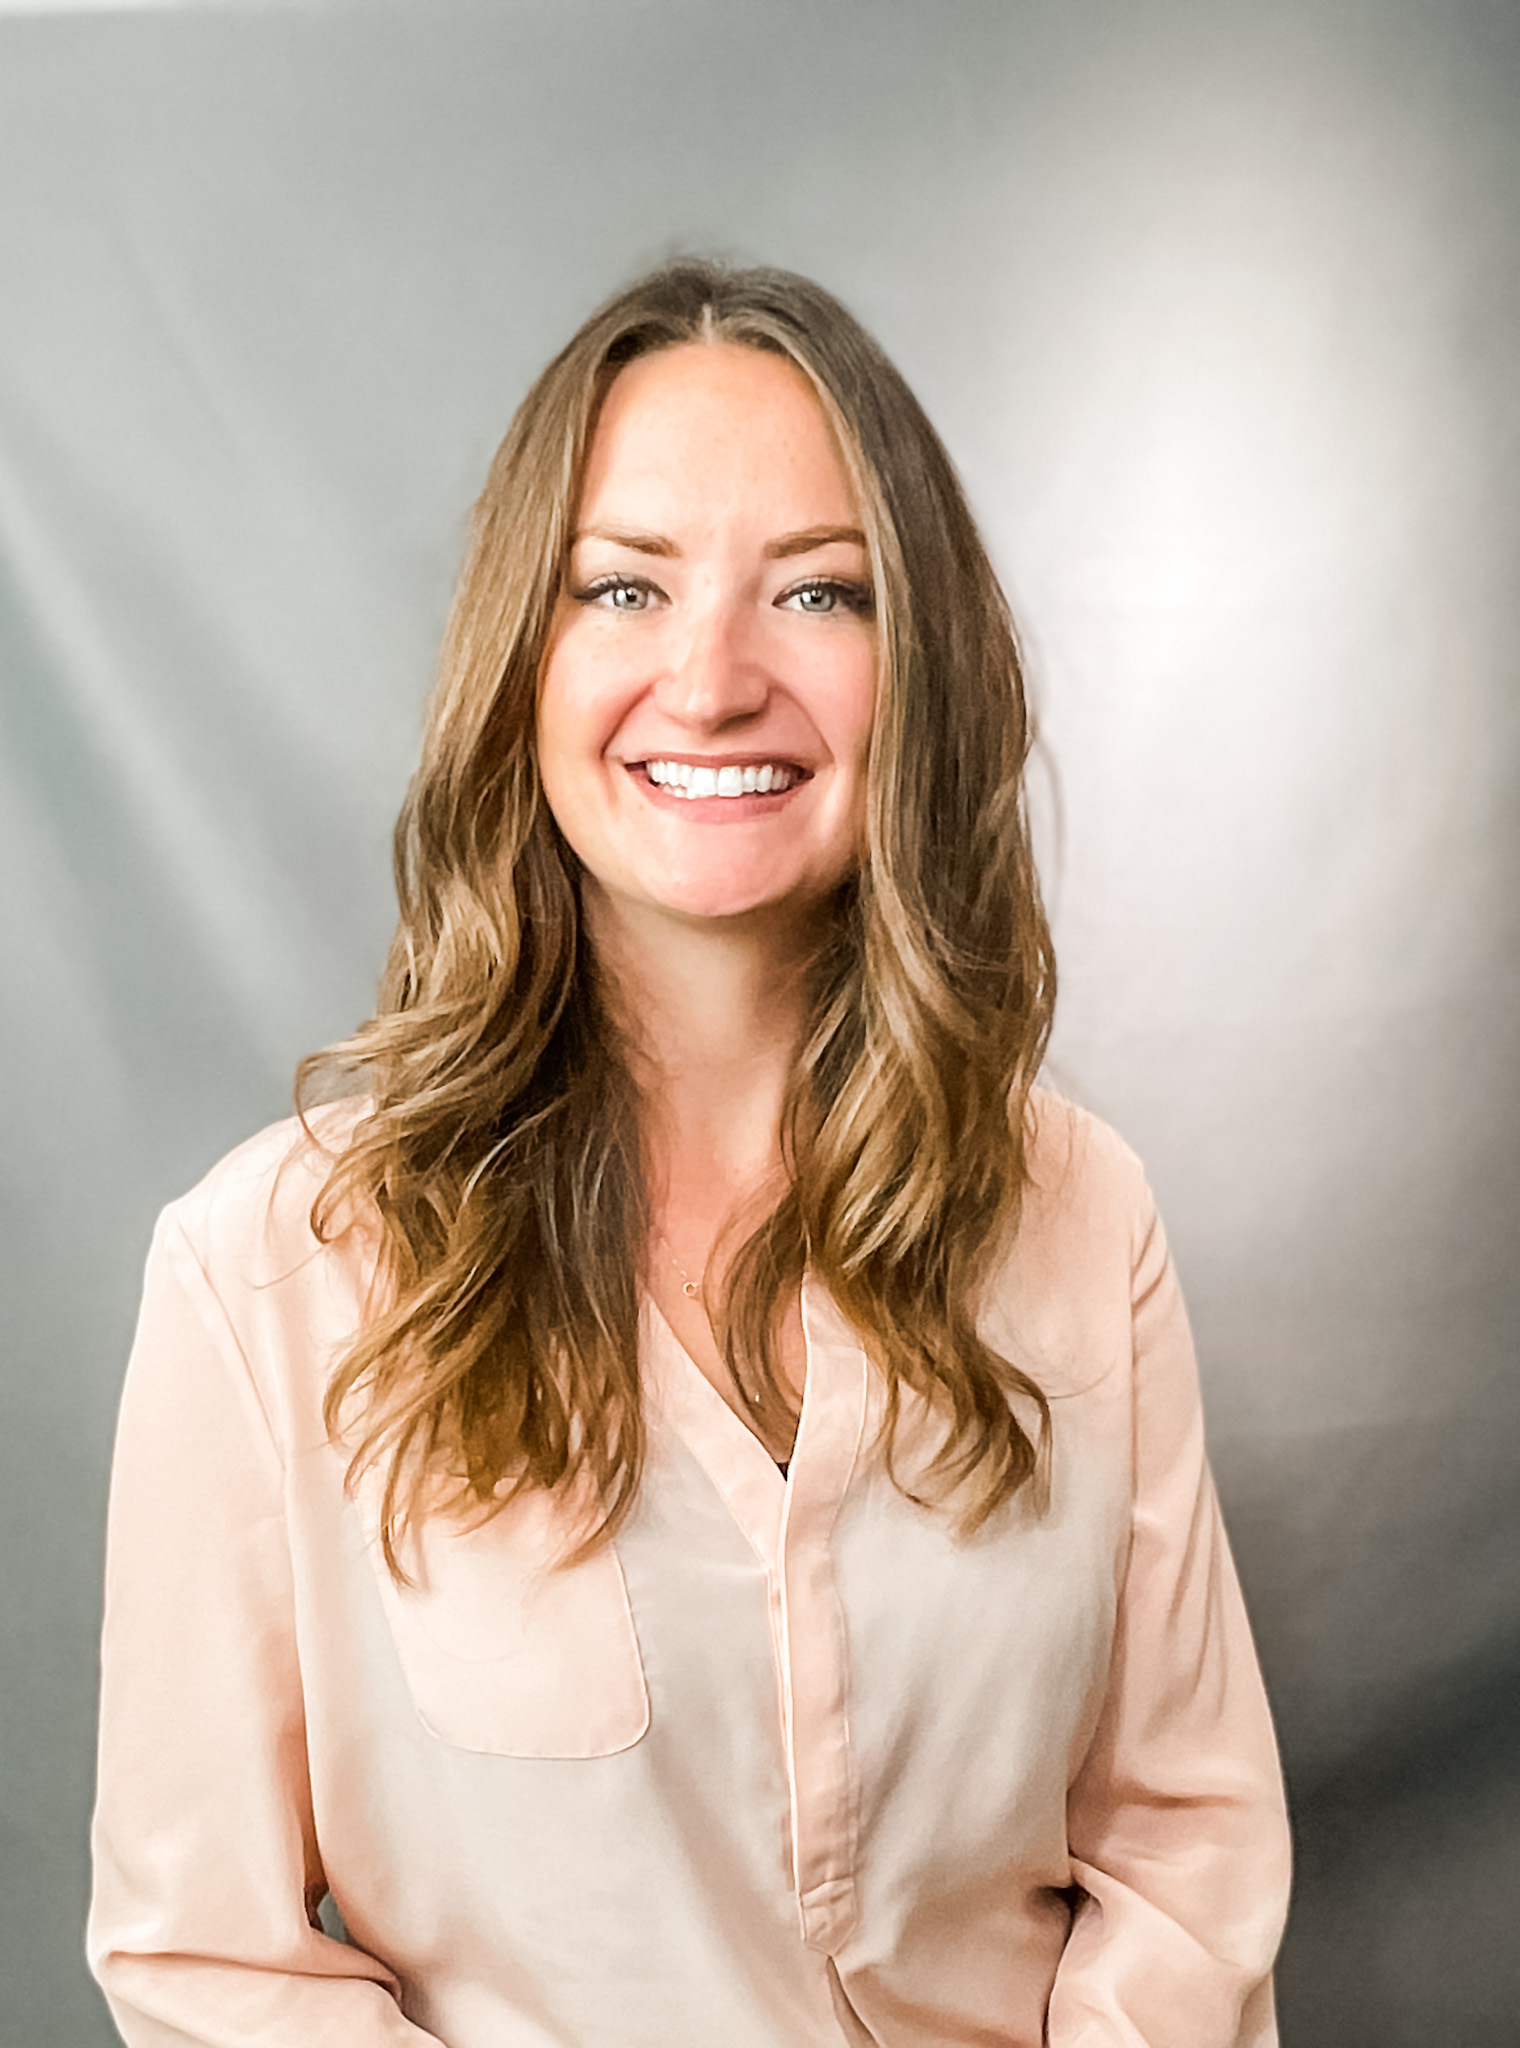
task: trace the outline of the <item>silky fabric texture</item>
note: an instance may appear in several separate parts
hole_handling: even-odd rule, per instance
[[[359,2048],[439,2042],[450,2048],[653,2048],[698,2041],[750,2048],[856,2043],[931,2048],[1268,2048],[1276,2039],[1269,1971],[1284,1917],[1288,1856],[1280,1777],[1260,1679],[1206,1464],[1191,1339],[1163,1236],[1137,1161],[1103,1125],[1041,1095],[1023,1223],[984,1306],[986,1336],[1039,1380],[1053,1403],[1052,1502],[1041,1516],[1022,1495],[969,1540],[893,1482],[875,1444],[882,1389],[852,1332],[815,1283],[803,1289],[808,1378],[788,1479],[646,1306],[641,1334],[651,1453],[636,1511],[611,1548],[556,1570],[566,1514],[533,1499],[472,1527],[432,1520],[399,1587],[378,1555],[372,1490],[351,1499],[319,1414],[324,1384],[363,1312],[377,1246],[363,1227],[318,1246],[308,1220],[325,1161],[291,1124],[233,1153],[159,1222],[123,1403],[112,1496],[91,1958],[126,2042],[145,2048]],[[909,1405],[897,1477],[922,1477],[937,1437],[931,1416]],[[330,1891],[350,1939],[324,1934],[315,1909]]]

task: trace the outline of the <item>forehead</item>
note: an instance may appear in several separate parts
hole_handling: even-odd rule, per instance
[[[854,522],[856,501],[834,431],[806,374],[786,356],[732,342],[682,344],[635,360],[617,373],[603,400],[587,455],[580,496],[580,513],[619,511],[623,498],[640,498],[626,510],[649,518],[664,504],[673,512],[711,498],[717,503],[741,498],[792,516],[807,508],[801,523]]]

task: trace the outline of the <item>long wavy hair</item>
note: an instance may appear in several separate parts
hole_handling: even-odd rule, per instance
[[[328,1386],[326,1423],[351,1450],[350,1484],[371,1467],[384,1474],[382,1536],[392,1571],[407,1527],[433,1511],[484,1512],[537,1487],[594,1505],[576,1555],[613,1535],[636,1499],[645,1449],[637,1331],[650,1225],[637,1093],[582,919],[577,865],[545,804],[535,754],[536,701],[586,453],[601,398],[622,365],[658,349],[723,342],[779,352],[806,374],[833,429],[858,498],[874,576],[880,669],[863,854],[812,967],[809,1024],[785,1105],[786,1193],[734,1251],[709,1307],[727,1366],[772,1423],[796,1414],[777,1369],[783,1313],[806,1269],[830,1292],[884,1377],[887,1469],[908,1390],[927,1399],[943,1420],[927,1493],[969,1531],[1031,1480],[1041,1493],[1050,1418],[1042,1390],[977,1334],[977,1290],[1018,1222],[1030,1090],[1048,1038],[1056,980],[1022,800],[1030,727],[1011,617],[947,453],[898,371],[839,301],[799,275],[679,260],[620,293],[594,314],[540,375],[511,424],[476,508],[415,775],[394,835],[399,920],[374,1015],[355,1036],[302,1062],[298,1103],[346,1092],[369,1098],[312,1211],[324,1240],[360,1211],[378,1217],[382,1253],[372,1310]]]

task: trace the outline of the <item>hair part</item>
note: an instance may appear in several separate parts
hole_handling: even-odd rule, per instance
[[[613,1534],[635,1501],[645,1453],[637,1332],[650,1226],[636,1091],[582,922],[577,872],[540,789],[534,739],[537,695],[589,442],[607,385],[630,360],[681,344],[735,343],[784,354],[807,376],[836,436],[860,505],[876,590],[881,679],[868,767],[866,849],[814,967],[809,1028],[783,1113],[788,1192],[736,1250],[712,1310],[718,1343],[737,1382],[760,1387],[763,1418],[796,1417],[778,1371],[781,1318],[805,1268],[831,1293],[885,1378],[888,1469],[905,1393],[923,1395],[944,1421],[928,1489],[970,1531],[1045,1470],[1050,1412],[1040,1388],[977,1333],[977,1293],[1016,1226],[1025,1181],[1027,1101],[1049,1034],[1056,978],[1021,793],[1031,735],[1013,624],[950,459],[902,377],[846,309],[814,283],[786,272],[680,260],[618,294],[592,316],[539,377],[511,423],[476,507],[415,774],[394,834],[399,918],[374,1015],[355,1036],[301,1063],[298,1103],[342,1086],[371,1098],[312,1210],[317,1236],[332,1237],[357,1204],[378,1214],[382,1247],[377,1305],[331,1380],[325,1419],[353,1447],[349,1477],[383,1466],[382,1539],[393,1571],[407,1526],[434,1510],[488,1512],[530,1487],[592,1498],[597,1507],[580,1552]]]

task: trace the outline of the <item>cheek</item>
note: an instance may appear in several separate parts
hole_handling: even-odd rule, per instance
[[[538,699],[535,722],[535,744],[540,780],[552,811],[558,812],[557,793],[562,786],[567,752],[564,708],[560,692],[551,676],[546,674]]]
[[[577,659],[574,645],[556,647],[544,669],[538,696],[536,728],[540,767],[546,786],[574,772],[596,748],[593,673],[586,662]]]
[[[841,750],[863,771],[869,753],[875,727],[878,697],[877,666],[873,648],[855,660],[839,681],[837,723]]]
[[[636,695],[623,686],[603,648],[585,644],[573,630],[554,648],[542,672],[535,723],[539,778],[545,801],[564,839],[582,862],[595,869],[609,846],[609,833],[615,833],[618,795],[608,755]]]
[[[545,666],[539,690],[535,724],[536,747],[540,782],[550,811],[565,836],[574,844],[578,838],[577,814],[581,806],[576,797],[588,760],[588,736],[575,662],[560,648],[555,649]]]
[[[606,646],[595,632],[575,631],[575,621],[553,649],[543,671],[538,700],[537,722],[541,748],[545,744],[569,761],[585,765],[601,755],[615,735],[637,692],[617,658],[618,650]]]

